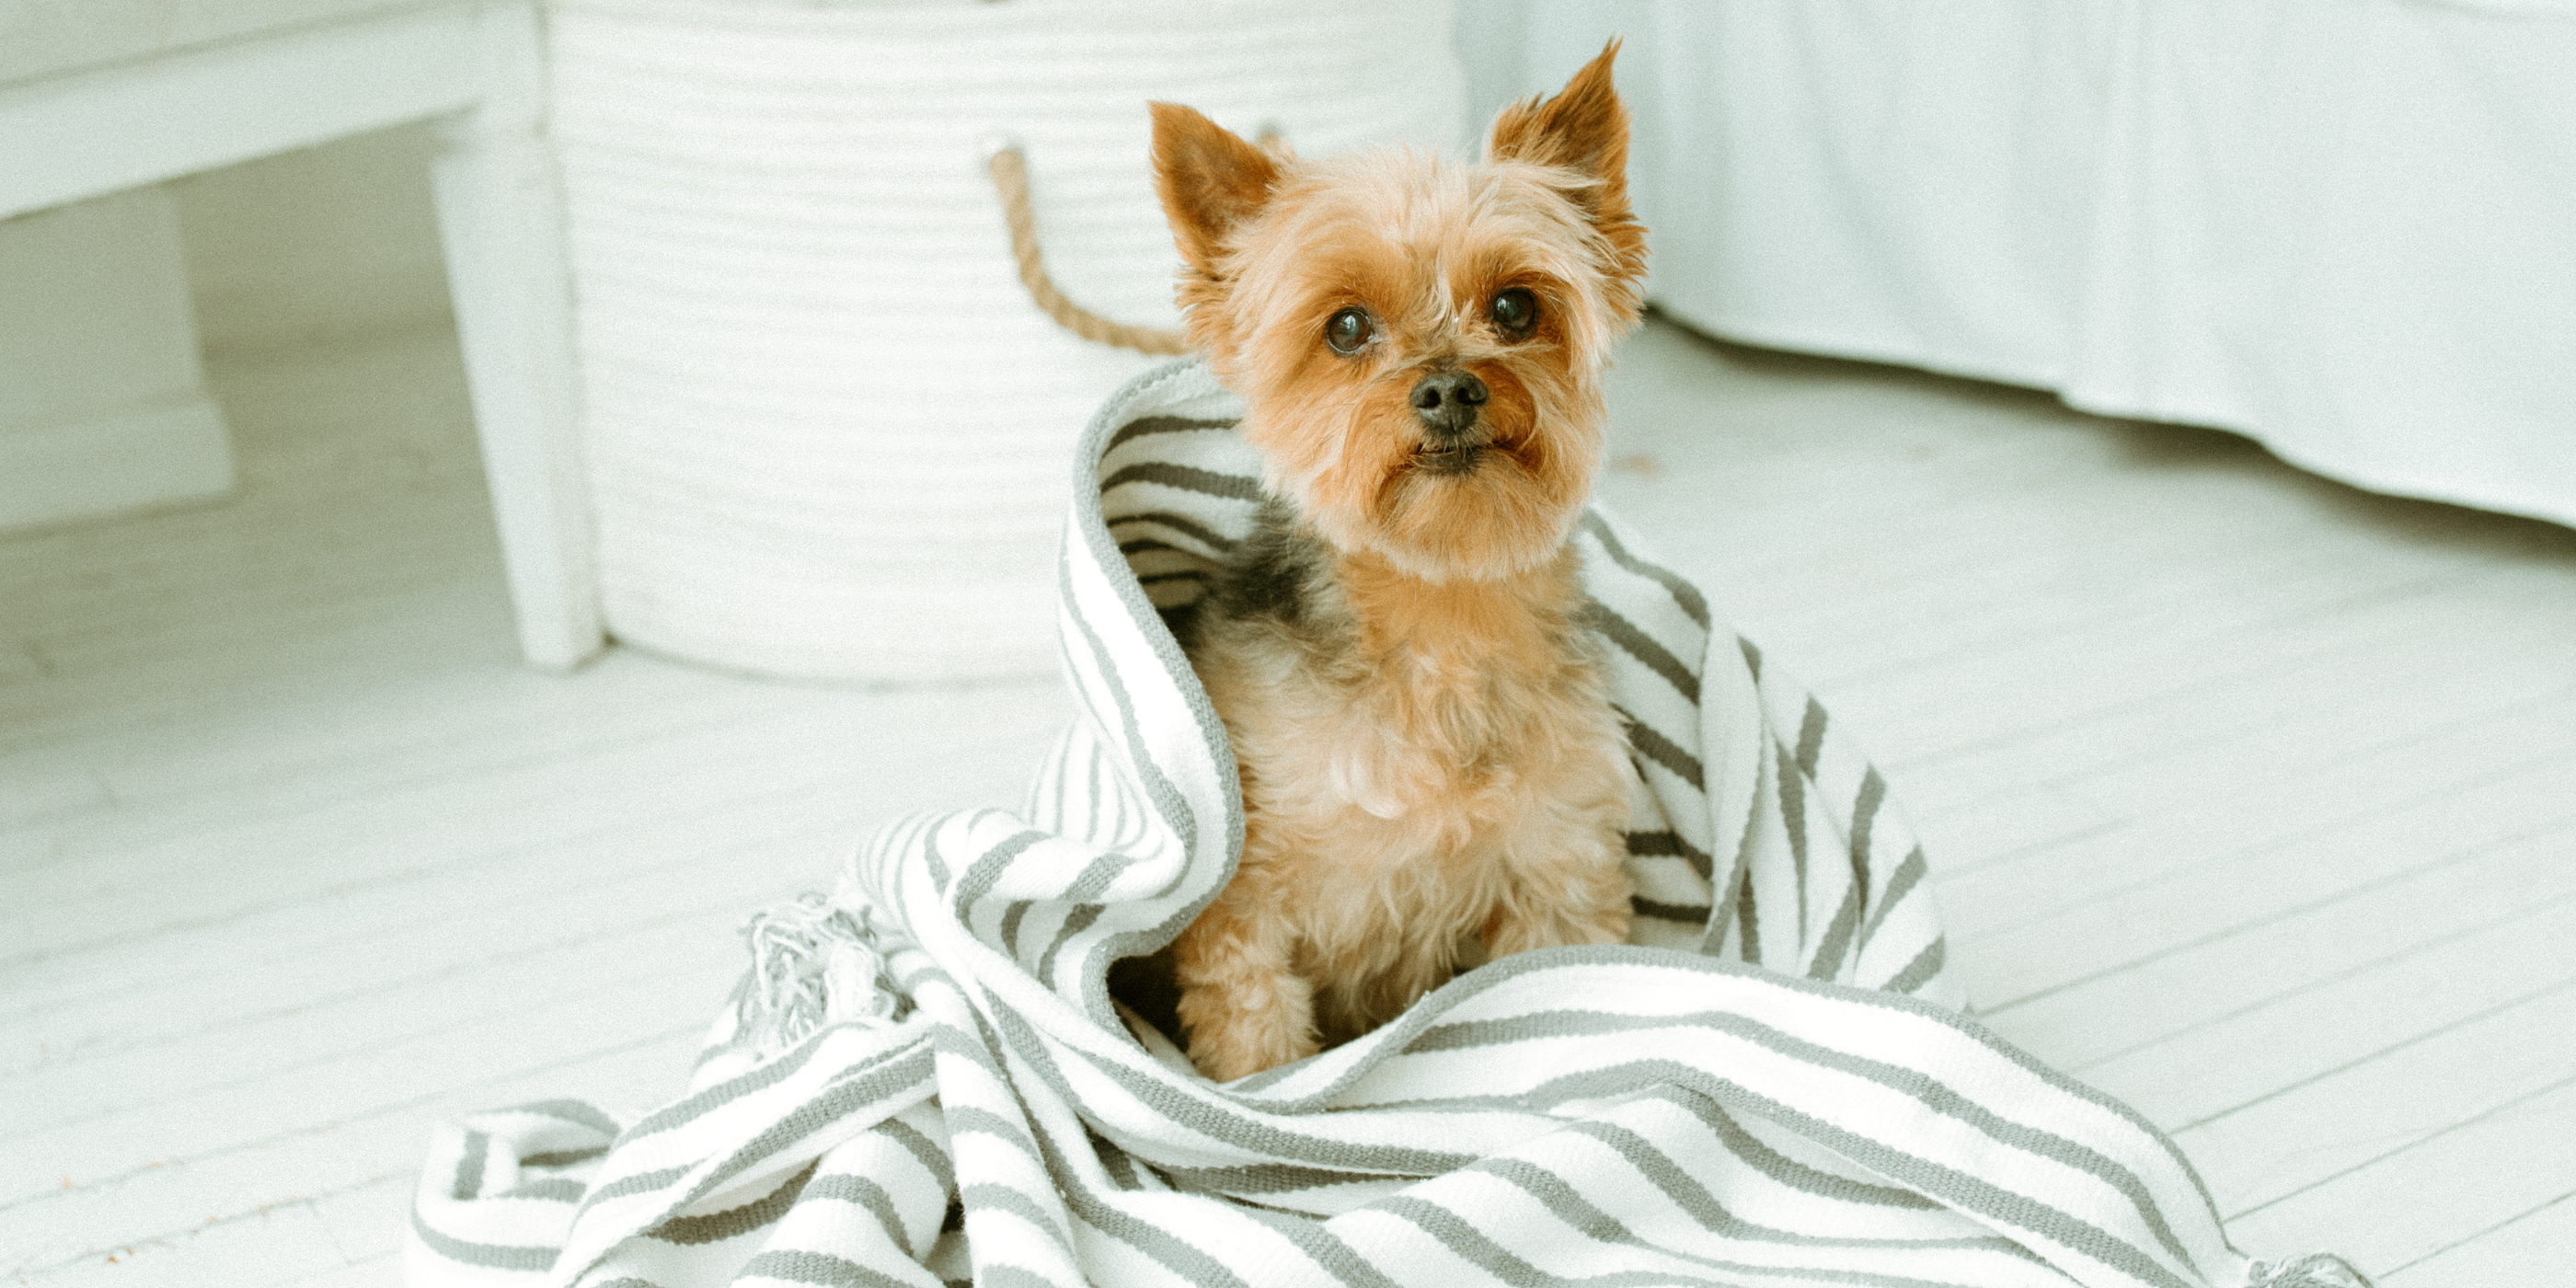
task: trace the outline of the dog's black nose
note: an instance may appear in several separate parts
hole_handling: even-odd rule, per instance
[[[1422,380],[1412,390],[1411,403],[1429,430],[1438,435],[1455,436],[1463,433],[1474,424],[1480,408],[1488,400],[1488,388],[1475,374],[1462,370],[1436,372]]]

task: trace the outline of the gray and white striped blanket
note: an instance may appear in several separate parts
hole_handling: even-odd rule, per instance
[[[2020,1055],[1958,1012],[1921,853],[1874,772],[1811,699],[1604,515],[1587,516],[1577,539],[1642,778],[1631,833],[1639,946],[1531,951],[1463,975],[1381,1030],[1309,1060],[1220,1087],[1109,992],[1108,967],[1166,944],[1229,878],[1243,831],[1238,783],[1222,728],[1169,630],[1252,515],[1255,465],[1229,428],[1240,408],[1198,366],[1178,363],[1130,384],[1086,436],[1060,573],[1062,660],[1082,713],[1048,761],[1025,808],[922,815],[891,827],[855,858],[837,891],[754,919],[754,965],[684,1097],[631,1122],[564,1100],[471,1117],[433,1145],[412,1216],[411,1282],[674,1288],[714,1284],[945,1285],[1816,1285],[2149,1288],[2345,1282],[2323,1261],[2267,1272],[2228,1247],[2196,1177],[2171,1144],[2132,1112]]]

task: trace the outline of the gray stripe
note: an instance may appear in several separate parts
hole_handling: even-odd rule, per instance
[[[1757,758],[1754,792],[1732,852],[1730,873],[1723,886],[1711,886],[1721,909],[1732,908],[1740,936],[1739,953],[1748,962],[1758,959],[1753,912],[1751,907],[1750,870],[1757,832],[1767,813],[1761,808],[1765,775],[1777,776],[1767,758]],[[1708,930],[1697,947],[1700,953],[1712,955],[1722,951],[1726,924],[1721,914],[1712,912]]]
[[[739,1097],[773,1086],[801,1068],[819,1048],[819,1032],[776,1058],[642,1118],[618,1138],[621,1145],[683,1125]]]
[[[1798,926],[1803,934],[1810,915],[1808,904],[1808,857],[1804,780],[1789,749],[1775,741],[1776,760],[1775,773],[1778,801],[1791,852],[1798,900]]]
[[[1367,1209],[1398,1217],[1416,1226],[1461,1257],[1508,1284],[1577,1284],[1608,1288],[1660,1288],[1689,1281],[1666,1272],[1618,1271],[1572,1279],[1547,1273],[1500,1246],[1450,1209],[1420,1198],[1403,1196],[1373,1204]],[[1735,1288],[1739,1281],[1728,1279],[1697,1279],[1710,1288]]]
[[[1745,660],[1748,668],[1757,684],[1760,682],[1763,662],[1761,651],[1753,642],[1739,635],[1736,639],[1739,649]]]
[[[1073,1052],[1163,1118],[1208,1137],[1280,1159],[1342,1169],[1355,1174],[1354,1179],[1376,1179],[1384,1175],[1427,1177],[1453,1170],[1474,1160],[1475,1155],[1391,1145],[1365,1145],[1296,1133],[1252,1117],[1225,1112],[1213,1105],[1184,1096],[1162,1079],[1137,1077],[1128,1067],[1077,1047]],[[1013,1047],[1066,1103],[1080,1103],[1073,1089],[1026,1021],[1004,1009],[994,1017],[1008,1028]],[[1334,1093],[1327,1088],[1306,1099],[1311,1102]]]
[[[523,1182],[503,1191],[494,1197],[526,1200],[577,1203],[585,1196],[585,1186],[578,1181],[565,1178],[539,1178]]]
[[[1482,1160],[1468,1169],[1500,1178],[1531,1195],[1566,1224],[1594,1241],[1622,1243],[1663,1252],[1670,1251],[1641,1239],[1622,1222],[1604,1212],[1555,1173],[1524,1160],[1498,1157]]]
[[[1841,964],[1851,950],[1861,916],[1862,890],[1856,885],[1847,889],[1844,897],[1809,963],[1808,976],[1817,980],[1833,980],[1839,973]]]
[[[1103,523],[1103,528],[1134,523],[1152,523],[1182,534],[1220,553],[1232,550],[1238,542],[1207,527],[1189,516],[1163,511],[1142,511],[1122,515]]]
[[[948,1153],[921,1131],[897,1118],[889,1118],[872,1130],[882,1134],[904,1148],[934,1177],[937,1187],[944,1192],[953,1191],[955,1184],[953,1165]]]
[[[1137,1219],[1094,1195],[1074,1170],[1056,1153],[1050,1140],[1037,1141],[1059,1190],[1078,1218],[1155,1258],[1184,1280],[1195,1284],[1240,1283],[1228,1269],[1155,1225]],[[1290,1237],[1321,1266],[1351,1288],[1395,1288],[1388,1280],[1330,1232],[1310,1220],[1282,1226],[1263,1219]],[[1044,1047],[1031,1041],[1022,1052],[1039,1074],[1062,1098],[1071,1099],[1063,1078]],[[1006,1011],[996,1015],[1014,1027],[1021,1038],[1035,1037],[1026,1024]],[[974,1020],[988,1043],[996,1041],[979,1011]],[[1026,1105],[1016,1084],[1005,1082],[1015,1099]],[[1338,1086],[1323,1090],[1311,1101],[1337,1094]],[[989,1058],[980,1050],[972,1057],[989,1066]],[[1237,1209],[1259,1215],[1258,1210],[1244,1205]]]
[[[734,1280],[763,1277],[827,1288],[910,1288],[905,1282],[839,1257],[817,1252],[772,1250],[756,1254],[741,1268]]]
[[[1124,794],[1108,787],[1104,782],[1104,768],[1105,754],[1095,741],[1093,754],[1085,757],[1085,782],[1087,794],[1084,799],[1085,811],[1095,819],[1104,804],[1117,815],[1117,821],[1114,825],[1114,835],[1123,840],[1125,823],[1124,816],[1125,811]],[[1092,830],[1096,833],[1100,830],[1096,824]]]
[[[1759,926],[1751,880],[1749,863],[1740,867],[1736,903],[1737,919],[1741,937],[1739,955],[1746,964],[1759,965],[1761,961],[1759,945]]]
[[[1052,1140],[1040,1132],[1034,1140],[1042,1166],[1055,1183],[1057,1193],[1081,1221],[1126,1243],[1163,1264],[1183,1281],[1198,1285],[1243,1285],[1230,1269],[1197,1248],[1153,1224],[1134,1217],[1097,1197],[1084,1183],[1080,1174],[1058,1153]],[[1071,1104],[1074,1098],[1064,1093],[1061,1076],[1024,1022],[1007,1009],[996,1009],[994,1016],[1031,1040],[1019,1051]],[[992,1048],[999,1048],[998,1035],[991,1032],[981,1011],[971,1013],[984,1040]],[[1016,1083],[1006,1078],[1000,1080],[1026,1117],[1029,1113],[1025,1098]],[[973,1058],[1001,1077],[988,1051],[977,1051]]]
[[[1479,972],[1494,983],[1531,971],[1560,969],[1579,964],[1634,964],[1642,954],[1674,969],[1696,970],[1865,1008],[1894,1011],[1944,1027],[2014,1065],[2060,1094],[2083,1101],[2125,1122],[2142,1137],[2157,1142],[2180,1173],[2191,1181],[2209,1206],[2213,1229],[2219,1221],[2203,1182],[2173,1140],[2129,1106],[2046,1065],[1954,1009],[1896,993],[1808,981],[1708,957],[1658,950],[1614,946],[1552,950],[1533,963],[1526,954],[1486,965]],[[1945,1200],[1952,1206],[1975,1211],[1975,1205],[1890,1169],[1912,1157],[1848,1133],[1838,1133],[1849,1138],[1855,1148],[1834,1147],[1848,1158]],[[1657,1062],[1670,1072],[1667,1079],[1716,1095],[1712,1088],[1730,1089],[1752,1100],[1750,1092],[1700,1071],[1665,1062]],[[2140,1200],[2139,1209],[2164,1244],[2179,1259],[2188,1263],[2155,1205]],[[1938,940],[1917,959],[1917,967],[1929,960],[1924,977],[1938,967],[1943,944]],[[1853,1151],[1862,1148],[1885,1155],[1885,1166]],[[1440,1007],[1418,1003],[1415,1012],[1436,1012]],[[1428,1014],[1421,1023],[1425,1028],[1438,1021]],[[1911,966],[1900,980],[1917,972]]]
[[[609,1151],[604,1147],[557,1151],[545,1151],[527,1155],[520,1160],[521,1167],[565,1167],[600,1157]],[[724,1048],[716,1048],[718,1053]]]
[[[767,1195],[750,1203],[706,1215],[670,1217],[643,1232],[649,1237],[667,1243],[685,1246],[701,1245],[736,1237],[779,1221],[795,1203],[816,1170],[818,1163],[810,1163]]]
[[[614,1139],[621,1131],[613,1118],[595,1107],[581,1101],[566,1099],[550,1099],[515,1106],[500,1112],[544,1115],[595,1129],[604,1136]]]
[[[1938,1201],[1902,1188],[1876,1185],[1823,1171],[1783,1155],[1750,1134],[1720,1106],[1706,1096],[1676,1088],[1664,1088],[1658,1094],[1696,1115],[1736,1157],[1752,1166],[1779,1185],[1840,1202],[1921,1210],[1940,1209]],[[2018,1255],[2028,1255],[2007,1240],[1988,1240],[2012,1249]]]
[[[1033,1271],[1017,1266],[1002,1265],[979,1268],[977,1273],[980,1283],[968,1280],[968,1288],[1062,1288],[1056,1284]]]
[[[2132,1200],[2143,1212],[2154,1213],[2153,1201],[2135,1175],[2086,1146],[2045,1131],[2006,1120],[1921,1071],[1870,1059],[1817,1044],[1736,1014],[1714,1010],[1673,1016],[1632,1017],[1564,1010],[1508,1021],[1474,1021],[1442,1026],[1461,1031],[1434,1050],[1496,1044],[1512,1040],[1504,1030],[1534,1018],[1543,1021],[1540,1031],[1548,1035],[1595,1034],[1689,1025],[1716,1030],[1802,1062],[1871,1081],[2015,1149],[2041,1156],[2093,1175]],[[2188,1264],[2191,1258],[2154,1222],[2174,1256]],[[1658,1065],[1685,1068],[1674,1061],[1630,1061],[1628,1067],[1639,1070]],[[1918,1189],[1946,1198],[1941,1190],[1898,1176]],[[1526,1094],[1549,1095],[1553,1082]],[[1898,1175],[1876,1164],[1867,1164],[1886,1175]]]
[[[1113,411],[1122,411],[1160,388],[1198,376],[1202,366],[1187,359],[1143,374],[1121,387],[1094,418],[1076,452],[1070,487],[1075,523],[1091,556],[1104,571],[1124,564],[1115,551],[1099,486],[1099,466],[1108,442],[1123,425],[1113,422]],[[1112,576],[1111,588],[1164,673],[1178,681],[1202,741],[1220,766],[1232,763],[1230,744],[1213,707],[1163,618],[1138,584]],[[1112,935],[1095,950],[1108,958],[1147,954],[1169,942],[1200,910],[1186,906],[1156,926]],[[1084,1010],[1097,1025],[1114,1028],[1118,1022],[1107,993],[1105,971],[1085,971],[1080,980]],[[1240,853],[1244,811],[1238,776],[1218,774],[1225,812],[1227,853]],[[1208,542],[1213,549],[1230,550],[1235,543],[1190,519],[1165,525]],[[1185,855],[1196,852],[1195,823],[1183,834]],[[1069,574],[1060,574],[1060,585],[1069,585]],[[1141,517],[1127,514],[1121,522]]]
[[[2195,1288],[2131,1245],[2077,1217],[1962,1172],[1901,1151],[1794,1110],[1723,1079],[1708,1078],[1708,1092],[1782,1123],[1872,1170],[1939,1197],[1950,1206],[1979,1216],[1987,1222],[2031,1231],[2145,1281],[2171,1288]],[[2179,1260],[2190,1266],[2192,1259],[2175,1247],[2154,1205],[2141,1193],[2132,1193],[2133,1200]]]
[[[1795,1130],[1863,1166],[1901,1182],[1992,1224],[2029,1230],[2166,1288],[2191,1288],[2130,1245],[2076,1217],[1951,1168],[1901,1151],[1802,1113],[1698,1067],[1672,1060],[1652,1058],[1608,1066],[1553,1080],[1517,1097],[1462,1098],[1460,1103],[1542,1104],[1595,1096],[1611,1089],[1658,1083],[1672,1084],[1714,1099],[1731,1110],[1755,1113]],[[2140,1209],[2161,1227],[2153,1208],[2142,1203]]]
[[[818,1094],[777,1118],[772,1125],[739,1148],[664,1207],[660,1221],[722,1189],[740,1174],[765,1161],[781,1149],[806,1138],[831,1121],[857,1112],[925,1081],[936,1087],[934,1056],[928,1041],[915,1041],[888,1053],[892,1058],[868,1061],[839,1076]]]
[[[1676,832],[1675,831],[1628,832],[1625,837],[1627,852],[1635,856],[1663,856],[1683,858],[1704,881],[1712,876],[1713,861],[1710,855],[1694,846]]]
[[[1705,599],[1691,583],[1666,569],[1634,556],[1626,550],[1597,511],[1587,508],[1577,529],[1595,537],[1617,565],[1632,573],[1647,577],[1661,584],[1679,607],[1703,630],[1710,629],[1711,619]]]
[[[992,845],[975,858],[948,892],[950,903],[963,919],[970,905],[982,900],[999,880],[1012,861],[1025,851],[1040,842],[1053,839],[1048,833],[1031,829],[1023,830]]]
[[[1193,419],[1164,415],[1142,417],[1117,430],[1108,440],[1102,450],[1103,456],[1137,438],[1167,433],[1218,430],[1231,431],[1235,426],[1235,420]]]
[[[1798,737],[1796,760],[1801,775],[1810,779],[1814,777],[1824,735],[1829,719],[1821,704],[1811,695],[1807,702]]]
[[[1535,1040],[1623,1033],[1660,1028],[1691,1027],[1717,1012],[1633,1015],[1595,1010],[1564,1009],[1530,1012],[1504,1019],[1444,1022],[1423,1031],[1401,1048],[1407,1054],[1465,1050]]]
[[[1286,1213],[1247,1201],[1239,1201],[1234,1208],[1290,1240],[1334,1277],[1353,1288],[1400,1288],[1397,1284],[1322,1223],[1302,1213]]]
[[[1917,844],[1898,866],[1861,930],[1860,941],[1864,948],[1874,937],[1890,911],[1899,904],[1928,873],[1928,865],[1921,847]]]
[[[456,1239],[429,1226],[415,1208],[410,1216],[413,1230],[424,1246],[443,1258],[463,1264],[505,1270],[544,1272],[552,1267],[559,1250],[555,1248],[485,1244]]]
[[[1268,1163],[1216,1168],[1165,1167],[1157,1169],[1175,1188],[1186,1192],[1237,1195],[1292,1193],[1337,1186],[1393,1180],[1411,1182],[1422,1178],[1408,1175],[1389,1176],[1288,1164]]]
[[[1084,1223],[1122,1241],[1162,1264],[1182,1281],[1205,1288],[1248,1288],[1244,1280],[1218,1259],[1158,1226],[1135,1217],[1095,1196],[1047,1141],[1041,1140],[1049,1173],[1055,1179],[1057,1192]],[[969,1199],[970,1225],[975,1204]],[[1027,1201],[1015,1191],[1005,1192]],[[968,1187],[971,1191],[988,1187]]]
[[[1902,970],[1883,986],[1885,991],[1900,994],[1911,994],[1928,982],[1944,965],[1946,956],[1945,937],[1936,937]]]
[[[1695,707],[1700,699],[1700,679],[1677,657],[1598,599],[1589,602],[1585,616],[1588,625],[1670,684]]]
[[[940,850],[938,843],[938,828],[925,823],[916,833],[927,870],[936,888],[944,890],[952,885],[952,870]],[[903,847],[908,849],[913,842],[907,838]]]
[[[1561,949],[1509,957],[1479,969],[1494,984],[1521,974],[1588,964],[1633,964],[1645,957],[1671,969],[1694,970],[1864,1008],[1894,1011],[1940,1025],[2007,1060],[2059,1092],[2116,1115],[2144,1137],[2161,1142],[2178,1169],[2198,1186],[2198,1176],[2172,1141],[2130,1107],[2042,1063],[1953,1009],[1893,993],[1803,980],[1691,954],[1620,946]],[[1871,1061],[1804,1042],[1737,1016],[1708,1013],[1714,1022],[1799,1059],[1805,1050],[1817,1053],[1811,1061],[1869,1077],[1871,1068],[1887,1072],[1876,1080],[1939,1111],[1941,1099],[1961,1105],[1967,1114],[1998,1124],[1996,1139],[2095,1174],[2131,1198],[2165,1246],[2179,1260],[2190,1263],[2136,1177],[2092,1150],[2050,1134],[2005,1122],[1918,1071]],[[1837,1145],[1837,1152],[1963,1209],[1975,1210],[1975,1205],[1892,1169],[1907,1159],[1953,1177],[1959,1175],[1814,1120],[1802,1119],[1886,1157],[1887,1167]],[[1636,1066],[1663,1069],[1663,1077],[1635,1076],[1634,1082],[1672,1081],[1711,1094],[1711,1086],[1757,1101],[1750,1091],[1698,1070],[1667,1061],[1647,1061]],[[1440,1011],[1446,1007],[1417,1004],[1416,1011]],[[1984,1185],[1972,1177],[1960,1177],[1963,1184]],[[1529,1094],[1547,1095],[1545,1086]],[[1983,1130],[1975,1118],[1961,1117]],[[2081,1247],[2067,1237],[2058,1241]]]
[[[1128,762],[1141,780],[1149,806],[1160,815],[1179,840],[1184,857],[1198,853],[1199,831],[1196,816],[1147,750],[1132,703],[1118,669],[1101,638],[1081,612],[1065,613],[1089,648],[1116,707],[1128,747],[1135,750]],[[1233,764],[1231,745],[1205,691],[1168,632],[1143,631],[1146,620],[1159,621],[1131,578],[1110,581],[1167,673],[1177,681],[1197,723],[1202,744],[1219,765]],[[1174,938],[1222,890],[1222,883],[1212,883],[1203,898],[1176,909],[1158,926],[1111,936],[1101,947],[1108,959],[1154,952]],[[1217,774],[1225,811],[1227,854],[1240,855],[1244,813],[1238,774]],[[1113,1029],[1119,1024],[1107,993],[1106,973],[1086,971],[1081,978],[1084,1011],[1096,1024]],[[1071,551],[1059,560],[1059,593],[1067,605],[1075,603],[1071,582]],[[1089,531],[1095,559],[1107,535],[1104,528]],[[1175,882],[1185,875],[1189,864],[1176,865]]]
[[[1100,481],[1097,488],[1103,493],[1129,483],[1150,483],[1222,498],[1258,501],[1261,495],[1256,479],[1167,462],[1151,461],[1118,468]]]
[[[1570,1282],[1544,1272],[1496,1244],[1448,1209],[1419,1198],[1400,1196],[1371,1204],[1369,1210],[1400,1218],[1420,1228],[1460,1257],[1474,1263],[1507,1284],[1538,1284],[1572,1282],[1602,1284],[1629,1282],[1671,1284],[1671,1276],[1594,1276]]]
[[[690,1165],[683,1165],[634,1174],[592,1189],[585,1199],[585,1208],[630,1195],[649,1192],[663,1188],[686,1175]]]
[[[1703,767],[1698,759],[1661,733],[1614,704],[1613,711],[1621,720],[1633,748],[1639,753],[1670,771],[1697,791],[1705,792]]]
[[[1148,1170],[1142,1170],[1132,1157],[1102,1137],[1086,1128],[1086,1138],[1114,1184],[1123,1190],[1140,1191],[1150,1189],[1145,1178],[1153,1174]]]
[[[1071,1250],[1071,1232],[1064,1227],[1061,1214],[1048,1212],[1031,1197],[1019,1190],[1000,1183],[980,1183],[964,1186],[960,1193],[966,1216],[968,1238],[971,1244],[977,1213],[982,1212],[1008,1212],[1054,1234],[1060,1246]]]
[[[1152,758],[1118,664],[1097,632],[1080,612],[1069,612],[1066,619],[1072,621],[1090,650],[1101,681],[1108,688],[1120,720],[1129,763],[1141,776],[1148,801],[1182,842],[1185,853],[1197,852],[1197,820],[1189,805]],[[1059,592],[1066,604],[1075,604],[1070,558],[1059,561]],[[1212,750],[1225,749],[1230,756],[1230,744],[1224,742],[1221,728],[1212,732],[1205,725],[1200,732]],[[1239,797],[1229,808],[1237,814],[1240,810]],[[1192,695],[1200,702],[1206,702],[1203,690]],[[1182,659],[1183,674],[1193,674]]]
[[[1872,892],[1872,835],[1875,821],[1886,795],[1885,784],[1875,767],[1866,769],[1854,808],[1850,837],[1850,862],[1864,910],[1868,907]]]
[[[992,1111],[972,1106],[942,1106],[952,1140],[970,1132],[978,1132],[996,1137],[1015,1148],[1035,1163],[1043,1163],[1043,1157],[1034,1139],[1023,1124],[1013,1122]],[[999,1077],[999,1066],[992,1061],[989,1051],[977,1052],[977,1063],[985,1064]],[[960,1042],[960,1047],[970,1047],[971,1043]]]
[[[806,1198],[849,1202],[870,1212],[885,1231],[891,1243],[908,1258],[919,1259],[889,1195],[873,1180],[860,1175],[836,1174],[812,1182],[804,1192]]]
[[[1005,952],[1015,960],[1019,957],[1018,938],[1021,925],[1033,901],[1017,900],[1010,903],[1006,911],[1000,928],[1001,936]]]
[[[2147,1188],[2135,1174],[2087,1146],[2049,1132],[2007,1120],[1920,1070],[1873,1060],[1812,1043],[1742,1017],[1710,1013],[1713,1025],[1795,1059],[1873,1081],[2006,1145],[2092,1175],[2131,1200],[2169,1254],[2186,1265],[2193,1261],[2168,1227]],[[2064,1221],[2063,1229],[2023,1222],[2023,1228],[2043,1230],[2063,1243],[2093,1251],[2084,1238],[2107,1240],[2106,1250],[2131,1256],[2154,1273],[2132,1269],[2143,1277],[2179,1283],[2135,1249],[2067,1214],[1923,1159],[1911,1161],[1950,1177],[1958,1189],[1949,1193],[1836,1145],[1837,1152],[1962,1208],[1970,1206],[1957,1195],[1987,1192],[2029,1206],[2031,1216]],[[1865,1143],[1890,1159],[1911,1158],[1877,1142]],[[1856,1143],[1862,1138],[1818,1121],[1815,1125]],[[2094,1254],[2109,1263],[2127,1265],[2111,1255]]]
[[[1673,1158],[1670,1153],[1631,1128],[1594,1119],[1571,1126],[1569,1130],[1590,1136],[1619,1154],[1636,1171],[1707,1230],[1729,1239],[1801,1247],[1858,1250],[1992,1250],[2002,1241],[1990,1235],[1959,1238],[1873,1238],[1806,1235],[1753,1222],[1736,1215]]]
[[[1702,905],[1681,905],[1656,902],[1641,896],[1632,896],[1630,900],[1632,915],[1691,925],[1704,925],[1712,912],[1712,907]]]
[[[1060,988],[1056,973],[1057,958],[1063,949],[1098,920],[1106,909],[1106,905],[1098,903],[1086,903],[1069,913],[1055,938],[1041,958],[1036,974],[1049,989]]]
[[[1680,1260],[1731,1272],[1833,1282],[1878,1285],[1887,1288],[1968,1288],[1964,1286],[1851,1270],[1817,1270],[1757,1265],[1697,1255],[1648,1242],[1582,1196],[1559,1176],[1525,1161],[1499,1158],[1482,1161],[1474,1169],[1505,1180],[1537,1199],[1561,1220],[1595,1241],[1619,1243],[1641,1248]]]
[[[1091,862],[1063,892],[1060,897],[1063,901],[1080,903],[1093,900],[1106,891],[1125,870],[1140,860],[1131,855],[1113,849]]]
[[[470,1201],[479,1197],[485,1162],[484,1156],[489,1144],[489,1135],[479,1131],[471,1131],[466,1135],[452,1186],[451,1198],[460,1201]]]

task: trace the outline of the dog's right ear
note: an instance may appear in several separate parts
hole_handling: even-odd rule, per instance
[[[1207,278],[1216,278],[1215,261],[1224,249],[1228,233],[1260,212],[1279,174],[1273,157],[1188,106],[1152,101],[1152,154],[1157,192],[1184,262]]]

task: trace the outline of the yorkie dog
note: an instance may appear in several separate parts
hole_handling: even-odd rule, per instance
[[[1553,97],[1511,105],[1494,122],[1485,160],[1471,165],[1393,148],[1312,161],[1252,145],[1186,106],[1152,105],[1156,188],[1185,264],[1177,287],[1191,344],[1248,407],[1237,432],[1261,454],[1267,501],[1200,610],[1191,654],[1238,758],[1247,828],[1238,872],[1170,950],[1189,1058],[1209,1077],[1226,1081],[1295,1060],[1380,1025],[1479,956],[1625,940],[1632,902],[1623,832],[1633,771],[1598,659],[1570,538],[1604,452],[1601,375],[1609,348],[1639,320],[1646,247],[1625,192],[1628,116],[1611,83],[1615,41]]]

